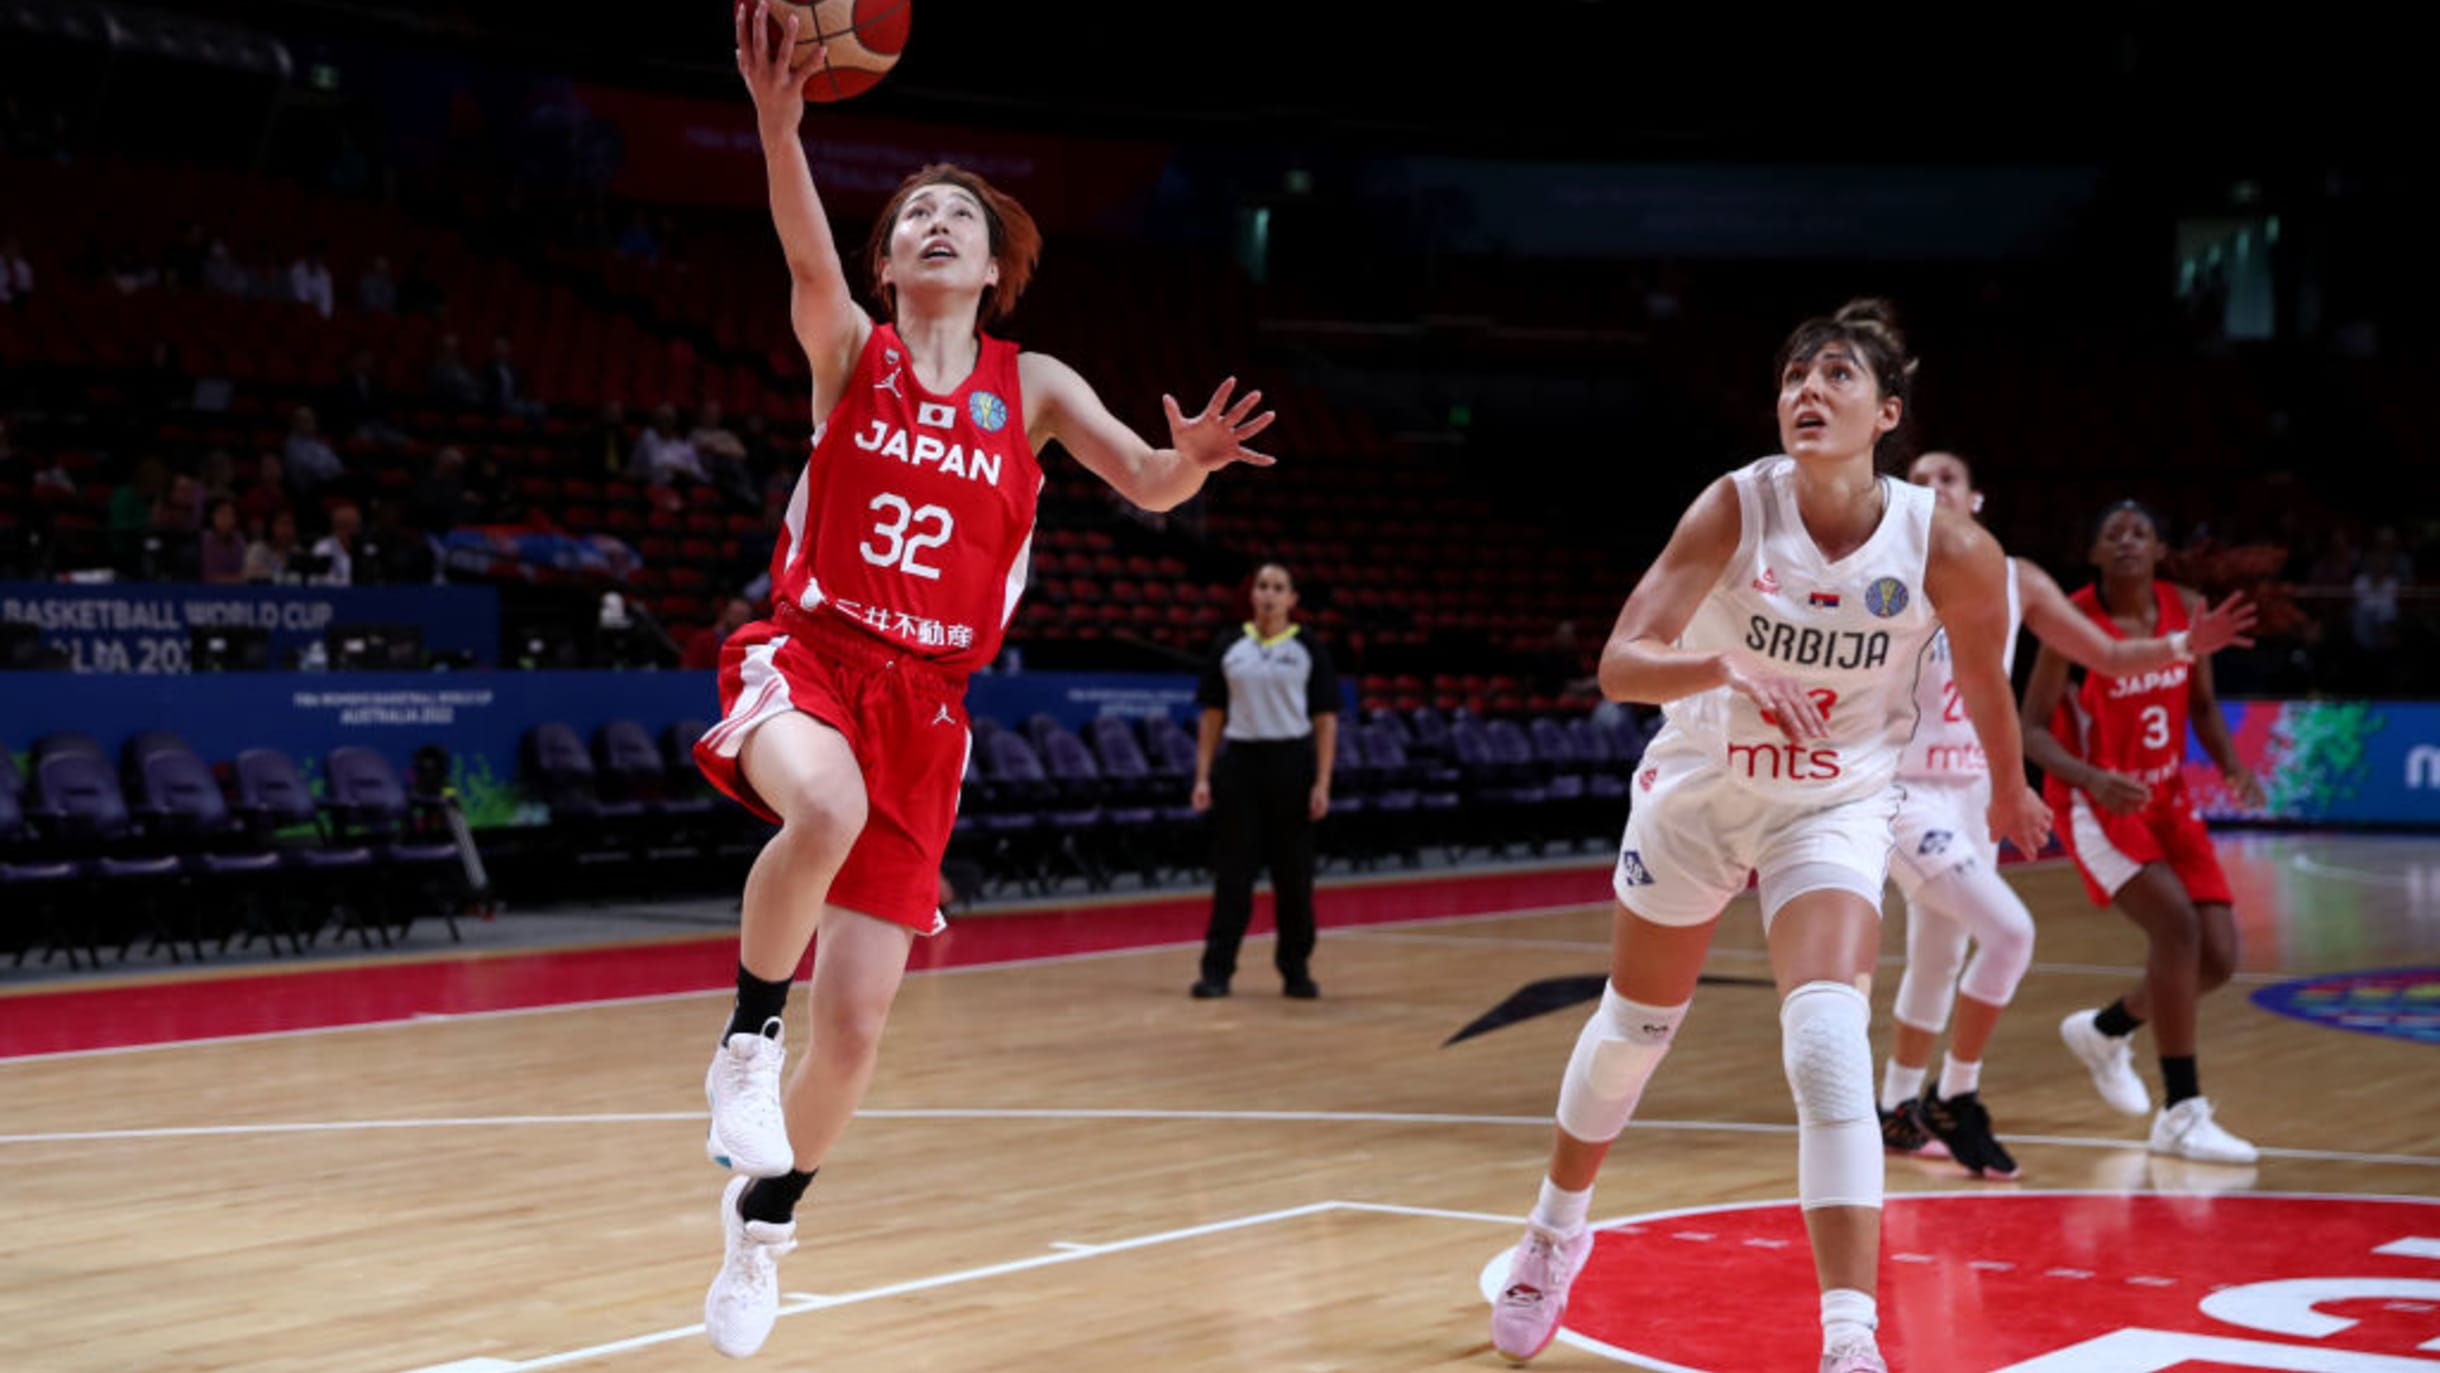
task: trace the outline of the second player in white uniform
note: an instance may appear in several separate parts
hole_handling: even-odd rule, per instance
[[[1799,1117],[1797,1179],[1821,1290],[1822,1373],[1878,1373],[1876,1283],[1883,1162],[1871,1102],[1868,988],[1879,945],[1879,906],[1899,804],[1898,761],[1916,715],[1912,686],[1938,621],[1953,625],[1960,697],[2000,775],[2022,775],[2021,746],[2003,655],[2007,572],[1996,543],[1921,490],[1875,474],[1875,450],[1901,420],[1913,366],[1884,306],[1864,301],[1798,327],[1777,360],[1778,421],[1785,452],[1714,481],[1686,512],[1669,544],[1630,596],[1601,658],[1600,681],[1609,700],[1663,703],[1669,721],[1645,754],[1616,871],[1610,980],[1562,1075],[1549,1172],[1493,1308],[1493,1346],[1511,1359],[1532,1358],[1558,1333],[1570,1287],[1593,1252],[1587,1221],[1592,1183],[1686,1013],[1720,913],[1754,875],[1782,1004],[1783,1064]],[[2048,835],[2048,810],[2022,782],[1995,795],[1985,823],[2021,845],[2038,848]]]
[[[1961,701],[1947,635],[1933,639],[1915,683],[1916,725],[1898,770],[1903,792],[1891,869],[1907,905],[1907,961],[1895,1002],[1896,1040],[1882,1082],[1879,1115],[1885,1146],[1903,1154],[1941,1148],[1979,1177],[2018,1177],[2017,1164],[1994,1134],[1979,1092],[1982,1053],[2031,960],[2035,926],[2022,900],[1998,874],[1998,846],[1980,820],[1990,802],[1992,771]],[[2185,643],[2174,636],[2118,641],[2098,631],[2042,569],[2018,558],[2007,564],[2006,669],[2011,671],[2020,624],[2090,670],[2120,675],[2165,666],[2185,653],[2207,654],[2242,638],[2256,614],[2239,596],[2199,613]],[[1929,490],[1943,507],[1970,518],[1983,504],[1965,460],[1949,452],[1926,452],[1910,465],[1909,480]],[[1932,1049],[1957,1003],[1957,1029],[1938,1080],[1924,1091]]]

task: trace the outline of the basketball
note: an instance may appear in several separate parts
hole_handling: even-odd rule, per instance
[[[846,100],[872,89],[894,68],[905,48],[911,24],[912,0],[769,0],[769,13],[775,39],[784,33],[785,19],[792,14],[799,20],[797,52],[790,65],[807,73],[804,94],[809,101],[825,103]],[[817,66],[817,48],[828,44],[828,67]]]

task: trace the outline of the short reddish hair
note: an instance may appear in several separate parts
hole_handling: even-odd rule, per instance
[[[895,190],[872,228],[866,252],[873,294],[889,317],[895,316],[895,291],[884,280],[890,237],[909,197],[926,186],[946,184],[967,191],[980,203],[986,220],[991,252],[999,268],[999,283],[985,288],[977,322],[992,324],[1012,313],[1041,257],[1042,237],[1034,220],[1017,200],[994,187],[980,175],[951,163],[930,164],[906,178]]]

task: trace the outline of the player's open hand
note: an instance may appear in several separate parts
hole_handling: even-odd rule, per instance
[[[2142,810],[2151,800],[2150,787],[2136,777],[2126,774],[2104,771],[2099,773],[2085,790],[2096,806],[2111,814],[2130,815]]]
[[[1244,447],[1245,442],[1269,427],[1275,419],[1275,412],[1253,413],[1263,394],[1257,389],[1230,403],[1237,380],[1232,376],[1221,383],[1202,412],[1191,417],[1185,416],[1174,396],[1164,394],[1163,403],[1171,435],[1171,445],[1182,458],[1205,471],[1214,471],[1235,461],[1266,467],[1275,464],[1275,457]]]
[[[2188,630],[2188,648],[2196,657],[2203,657],[2228,646],[2252,647],[2256,641],[2247,634],[2258,620],[2258,610],[2241,591],[2227,596],[2217,608],[2207,605],[2194,616]]]
[[[2227,784],[2241,805],[2250,811],[2261,811],[2267,809],[2267,794],[2262,782],[2250,769],[2240,768],[2226,777]]]
[[[1996,787],[1987,814],[1992,840],[2005,839],[2028,859],[2038,854],[2052,837],[2053,815],[2037,791],[2021,783]]]
[[[1828,737],[1827,719],[1819,700],[1809,694],[1796,678],[1767,666],[1760,661],[1731,653],[1726,660],[1729,688],[1753,701],[1759,707],[1762,721],[1779,729],[1789,742],[1799,744]]]
[[[820,70],[827,60],[827,45],[813,44],[812,64],[806,68],[792,67],[801,37],[802,16],[792,12],[777,25],[772,21],[767,0],[741,0],[735,12],[737,67],[746,83],[760,118],[767,123],[780,123],[793,130],[803,116],[805,80],[810,72]]]

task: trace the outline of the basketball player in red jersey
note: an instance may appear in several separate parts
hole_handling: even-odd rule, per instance
[[[2166,1096],[2150,1133],[2151,1151],[2214,1163],[2251,1164],[2256,1148],[2220,1127],[2200,1090],[2196,1054],[2196,1000],[2229,980],[2238,956],[2231,892],[2210,838],[2184,787],[2182,769],[2189,723],[2244,805],[2262,804],[2261,784],[2240,761],[2216,702],[2208,658],[2123,677],[2090,672],[2070,695],[2067,658],[2045,644],[2026,689],[2024,717],[2051,721],[2050,731],[2027,731],[2026,753],[2046,774],[2046,798],[2063,820],[2059,830],[2096,906],[2114,903],[2144,931],[2150,947],[2143,981],[2105,1009],[2074,1013],[2061,1024],[2062,1039],[2085,1062],[2106,1102],[2126,1114],[2141,1115],[2150,1109],[2148,1093],[2132,1069],[2128,1036],[2152,1021]],[[2163,547],[2153,515],[2128,500],[2104,513],[2091,554],[2099,579],[2071,597],[2074,605],[2114,637],[2129,639],[2186,632],[2202,601],[2195,592],[2155,578]]]
[[[777,1314],[776,1260],[794,1245],[794,1205],[855,1111],[874,1073],[878,1042],[915,938],[941,929],[937,880],[970,747],[963,697],[969,672],[992,662],[1025,581],[1045,444],[1055,440],[1128,499],[1148,509],[1174,508],[1223,466],[1273,462],[1244,444],[1271,423],[1255,391],[1232,403],[1232,379],[1193,417],[1165,397],[1171,446],[1156,449],[1111,415],[1076,371],[982,332],[1012,308],[1035,264],[1040,238],[1025,210],[972,172],[929,166],[903,182],[876,224],[864,258],[881,321],[857,306],[800,143],[804,75],[787,64],[801,37],[796,15],[775,26],[760,0],[735,12],[739,67],[757,107],[773,218],[792,274],[791,319],[812,370],[813,447],[772,558],[773,615],[730,636],[721,658],[722,720],[702,737],[695,758],[714,785],[779,827],[745,882],[737,1000],[706,1079],[712,1117],[706,1151],[738,1173],[721,1200],[726,1259],[706,1298],[706,1333],[722,1353],[741,1358],[760,1348]],[[822,931],[811,979],[811,1046],[780,1096],[783,1000],[818,922]]]
[[[1884,1142],[1894,1153],[1930,1152],[1934,1138],[1959,1164],[1979,1176],[2009,1180],[2019,1174],[2013,1158],[1993,1133],[1979,1090],[1983,1052],[2033,955],[2034,921],[2018,894],[1999,876],[1997,850],[1970,823],[1987,805],[1991,777],[1958,701],[1946,644],[1937,640],[1916,675],[1917,722],[1898,771],[1907,793],[1897,821],[1892,873],[1907,903],[1906,963],[1894,1006],[1894,1048],[1883,1078],[1880,1116]],[[2256,612],[2240,593],[2196,615],[2193,629],[2149,639],[2122,639],[2103,632],[2035,563],[2011,558],[2006,661],[2012,663],[2018,622],[2083,668],[2126,676],[2213,653],[2226,644],[2246,645]],[[1963,457],[1934,450],[1913,460],[1908,479],[1931,489],[1943,507],[1977,518],[1984,500]],[[1925,1084],[1932,1051],[1955,1005],[1956,1031],[1937,1083]],[[1978,949],[1968,965],[1968,940]]]

